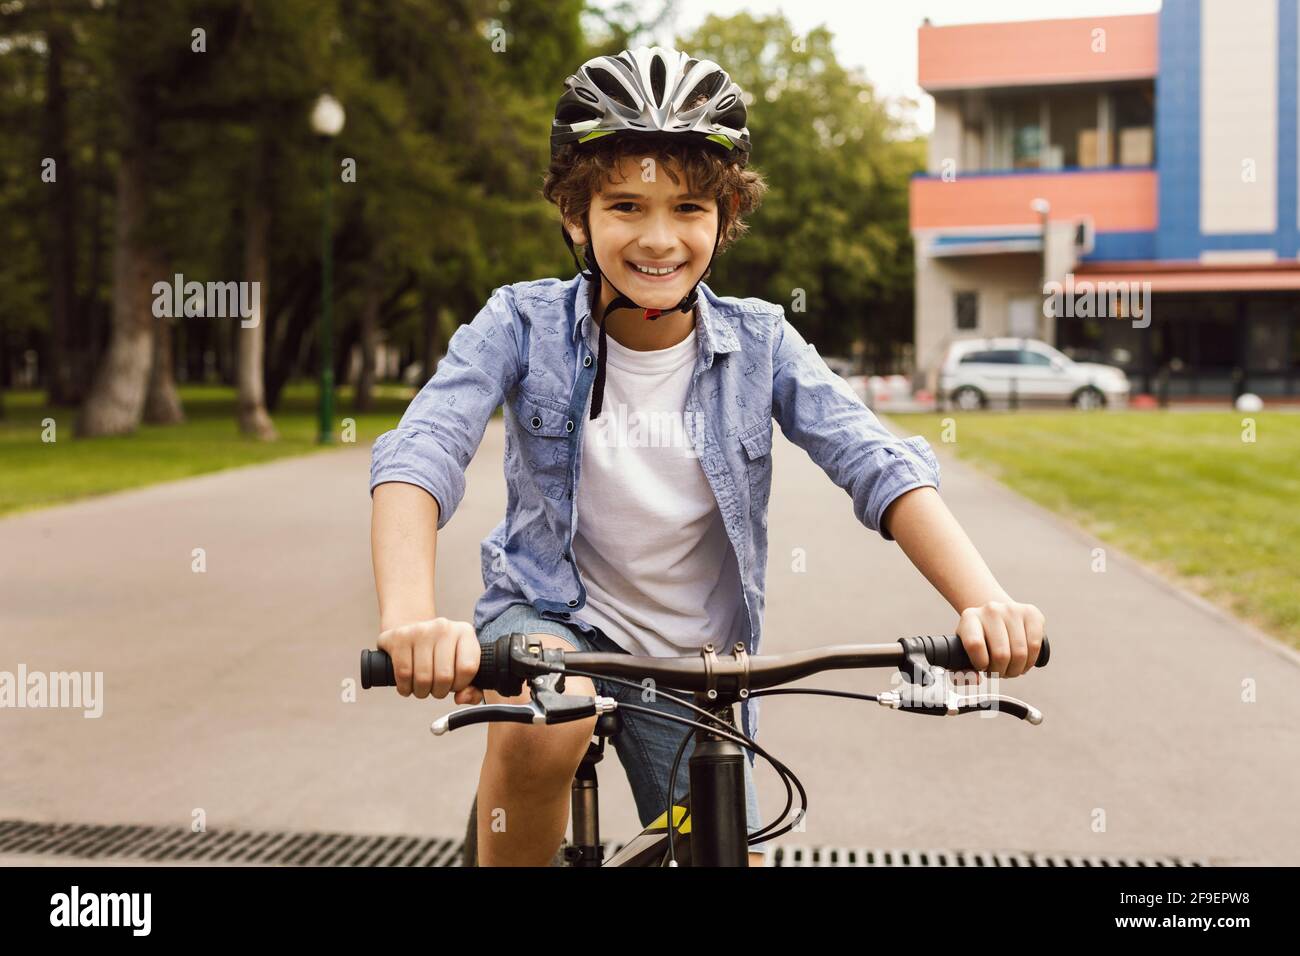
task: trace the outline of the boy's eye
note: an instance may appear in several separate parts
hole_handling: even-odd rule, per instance
[[[636,204],[630,201],[621,201],[608,207],[614,211],[629,212],[635,211]],[[704,211],[703,207],[695,203],[683,203],[678,205],[678,209],[688,212]]]

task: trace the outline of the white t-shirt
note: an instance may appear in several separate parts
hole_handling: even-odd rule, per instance
[[[676,346],[654,351],[634,351],[606,336],[606,378],[601,416],[584,424],[573,553],[587,592],[587,604],[576,614],[630,653],[653,656],[695,655],[704,644],[712,642],[720,654],[745,637],[747,624],[736,557],[728,539],[717,503],[686,430],[684,410],[698,348],[695,328]]]

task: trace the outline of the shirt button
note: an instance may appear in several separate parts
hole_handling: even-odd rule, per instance
[[[539,416],[534,416],[531,420],[531,424],[534,429],[539,429],[542,425],[542,421]]]
[[[584,367],[590,367],[592,360],[592,356],[588,355],[584,357],[583,364]]]
[[[571,420],[567,420],[565,428],[567,433],[571,433],[574,428],[574,422]]]
[[[578,604],[578,600],[574,599],[567,602],[569,607],[576,607]]]

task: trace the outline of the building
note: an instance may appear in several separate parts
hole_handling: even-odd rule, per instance
[[[1170,395],[1228,397],[1245,390],[1268,396],[1300,394],[1300,171],[1296,137],[1300,124],[1300,0],[1166,0],[1157,14],[919,28],[919,83],[936,101],[927,172],[911,182],[911,225],[916,251],[915,339],[918,371],[930,377],[954,337],[1020,335],[1041,338],[1077,358],[1120,365],[1137,391],[1152,391],[1165,371]]]

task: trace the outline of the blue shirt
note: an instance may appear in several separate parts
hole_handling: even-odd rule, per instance
[[[508,491],[507,514],[480,546],[484,593],[476,603],[473,624],[477,631],[514,603],[530,603],[541,616],[593,632],[580,616],[587,594],[572,555],[582,439],[596,369],[595,324],[590,313],[588,284],[580,273],[570,280],[544,279],[499,287],[472,321],[456,330],[435,373],[412,401],[396,427],[377,438],[372,450],[370,487],[396,480],[423,487],[439,502],[439,530],[452,518],[465,493],[465,473],[496,407],[505,404],[505,471]],[[833,372],[787,319],[782,306],[754,298],[719,297],[701,282],[696,312],[698,354],[682,419],[714,496],[739,568],[749,627],[748,653],[759,653],[764,605],[773,419],[852,500],[857,521],[888,538],[880,519],[892,501],[918,486],[939,486],[939,465],[928,443],[919,436],[901,440],[883,427],[843,378]],[[748,699],[742,713],[742,729],[751,736],[757,734],[757,699]],[[582,521],[599,521],[601,516],[583,514]]]

